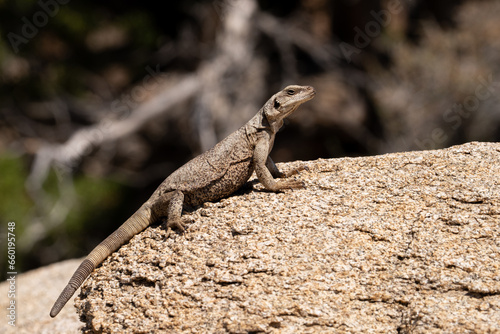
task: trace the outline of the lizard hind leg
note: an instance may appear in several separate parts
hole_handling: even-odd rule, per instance
[[[185,232],[185,225],[181,217],[183,208],[184,196],[181,190],[176,190],[161,195],[155,202],[152,206],[152,210],[155,217],[161,219],[167,231],[167,237],[170,236],[173,227],[181,232]]]

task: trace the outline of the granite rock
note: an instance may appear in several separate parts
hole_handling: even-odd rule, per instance
[[[53,319],[49,315],[50,309],[64,286],[67,282],[71,273],[75,270],[83,259],[75,259],[64,261],[16,275],[15,282],[15,298],[12,299],[8,298],[9,285],[9,281],[0,282],[0,312],[2,321],[0,323],[0,333],[9,334],[51,334],[55,333],[60,334],[68,334],[79,333],[82,326],[75,311],[74,304],[74,297],[69,301],[67,306],[62,310],[58,317]],[[11,300],[15,301],[16,308],[15,313],[15,326],[9,325],[6,312]]]
[[[259,183],[228,198],[185,213],[191,223],[186,233],[168,239],[161,225],[151,226],[135,237],[106,260],[84,284],[75,304],[88,333],[329,333],[500,333],[500,144],[474,142],[441,150],[397,153],[370,157],[333,159],[281,164],[283,171],[301,164],[310,169],[297,176],[307,184],[305,189],[276,193],[265,191]]]

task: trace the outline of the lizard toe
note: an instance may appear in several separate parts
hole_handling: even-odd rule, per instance
[[[305,188],[305,183],[299,180],[288,180],[286,183],[286,188],[291,189],[300,189]]]
[[[163,223],[166,230],[171,231],[169,230],[175,229],[182,233],[183,232],[184,232],[186,228],[184,223],[181,218],[176,218],[178,219],[165,219]]]
[[[291,170],[286,173],[285,172],[285,177],[290,177],[298,174],[299,172],[304,171],[310,172],[310,169],[306,166],[300,166]]]

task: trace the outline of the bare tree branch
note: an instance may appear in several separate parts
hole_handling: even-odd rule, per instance
[[[321,66],[326,70],[330,70],[335,67],[341,57],[339,50],[331,43],[320,43],[311,35],[307,32],[287,23],[282,22],[278,19],[264,12],[260,12],[256,21],[258,29],[275,40],[280,49],[283,58],[288,62],[288,58],[290,53],[291,45],[295,45],[308,54]]]
[[[255,0],[233,0],[223,2],[224,7],[222,12],[223,26],[217,37],[214,58],[202,64],[199,74],[201,79],[204,83],[201,93],[197,99],[195,113],[196,127],[199,135],[201,148],[204,151],[216,144],[217,140],[213,119],[224,119],[225,135],[234,129],[229,129],[235,123],[240,123],[240,118],[248,116],[245,108],[253,108],[256,91],[242,89],[241,84],[245,75],[255,60],[255,28],[254,17],[257,11],[257,4]],[[243,100],[240,95],[246,95]],[[258,88],[258,84],[253,86]],[[233,112],[238,109],[238,113]]]

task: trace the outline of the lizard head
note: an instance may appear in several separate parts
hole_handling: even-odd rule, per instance
[[[281,121],[295,111],[298,107],[301,104],[312,99],[316,94],[313,87],[309,86],[290,85],[274,95],[269,99],[264,108],[264,114],[269,123],[273,123]]]

